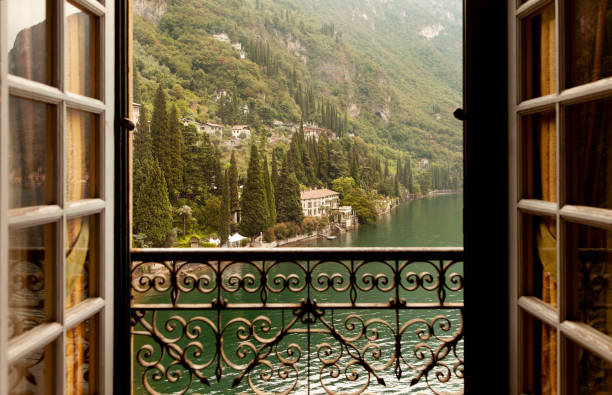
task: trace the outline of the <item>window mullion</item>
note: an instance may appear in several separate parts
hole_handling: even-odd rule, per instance
[[[8,151],[8,88],[6,82],[8,71],[8,63],[4,55],[8,53],[7,46],[7,1],[0,1],[0,394],[8,393],[8,319],[8,268]]]
[[[57,291],[56,298],[56,305],[63,328],[62,335],[58,342],[57,353],[57,394],[64,394],[66,382],[66,329],[65,324],[66,320],[65,307],[65,249],[66,219],[64,214],[59,224],[60,228],[57,237],[57,278],[56,287]],[[57,37],[57,77],[58,87],[65,98],[66,92],[66,52],[65,0],[56,1],[56,18],[58,30]],[[58,154],[58,175],[59,191],[58,201],[62,209],[66,209],[66,176],[65,161],[66,127],[66,101],[60,102],[57,128],[58,134],[58,146],[56,150]]]

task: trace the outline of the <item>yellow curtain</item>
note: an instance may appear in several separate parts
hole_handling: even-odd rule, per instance
[[[538,120],[540,168],[542,199],[553,202],[557,201],[556,140],[556,128],[555,113],[550,114],[540,114]],[[551,218],[542,218],[536,230],[536,239],[538,254],[543,266],[542,274],[542,295],[543,301],[552,305],[557,306],[557,272],[556,221]],[[555,33],[555,13],[554,4],[544,9],[541,15],[540,58],[540,91],[542,95],[547,95],[555,92],[556,80]],[[557,343],[556,330],[543,324],[542,329],[541,389],[543,394],[557,394]]]
[[[90,197],[89,188],[95,181],[91,180],[87,160],[89,150],[88,137],[90,132],[89,115],[80,111],[68,110],[66,122],[66,197],[69,202]],[[83,301],[88,295],[87,288],[91,286],[88,282],[87,262],[92,256],[90,234],[92,225],[88,217],[67,220],[66,235],[66,309],[72,307]],[[88,16],[82,13],[68,15],[66,22],[67,52],[68,65],[67,82],[68,89],[76,93],[87,94],[87,81],[89,77],[85,60],[89,45],[88,27]],[[91,346],[87,337],[85,322],[66,332],[66,395],[83,395],[91,392],[85,371],[89,371],[89,381],[93,372],[89,368],[86,356]]]

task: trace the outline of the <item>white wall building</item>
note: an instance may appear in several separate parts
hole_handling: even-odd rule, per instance
[[[304,216],[310,216],[321,217],[333,209],[337,209],[339,205],[339,193],[328,189],[317,189],[313,190],[301,191],[301,200]]]
[[[251,135],[251,131],[248,125],[234,125],[232,128],[232,134],[233,138],[239,138],[241,134],[244,134],[248,139]]]

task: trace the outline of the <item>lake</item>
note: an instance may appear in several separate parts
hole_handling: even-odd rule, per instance
[[[334,240],[319,238],[302,241],[286,247],[427,247],[450,246],[463,246],[462,214],[463,206],[463,194],[459,193],[416,199],[400,205],[393,209],[391,213],[383,215],[373,224],[360,226],[356,231],[344,233]]]

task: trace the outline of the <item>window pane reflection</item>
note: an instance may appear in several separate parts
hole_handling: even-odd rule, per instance
[[[98,234],[97,229],[98,223],[97,216],[91,216],[72,219],[67,221],[66,226],[66,294],[66,310],[85,300],[89,296],[94,294],[93,285],[91,278],[96,267],[98,251],[96,247]]]
[[[525,187],[524,197],[552,202],[556,202],[557,198],[557,164],[556,157],[557,153],[556,144],[556,121],[554,112],[546,112],[548,113],[537,114],[526,116],[523,123],[524,133],[524,158],[523,162],[525,183]]]
[[[532,296],[536,296],[552,306],[557,306],[557,226],[555,218],[524,215],[525,254],[526,253],[524,266],[526,270],[531,271],[534,275],[527,277],[534,283],[526,284],[527,293]]]
[[[96,197],[96,178],[95,178],[97,166],[96,158],[97,140],[97,116],[86,112],[70,109],[68,109],[66,123],[66,160],[67,200],[71,201]]]
[[[95,16],[69,3],[65,3],[66,21],[66,86],[69,91],[86,96],[97,97],[97,44],[98,40],[97,27],[97,20]]]
[[[7,2],[7,29],[9,53],[9,73],[28,79],[47,84],[51,84],[51,68],[52,62],[51,57],[52,51],[50,50],[53,40],[51,25],[46,23],[48,10],[46,0],[20,0]]]
[[[569,238],[574,242],[572,258],[577,275],[577,288],[579,313],[581,321],[607,334],[612,334],[612,283],[610,277],[612,273],[612,231],[605,230],[584,225],[571,224]]]
[[[96,319],[92,318],[67,331],[66,332],[66,394],[91,394],[95,393],[93,386],[92,374],[95,370],[92,364],[95,360],[95,349],[93,340],[95,331],[95,325]]]
[[[567,112],[567,127],[570,140],[568,147],[569,161],[570,189],[570,203],[605,208],[612,208],[612,149],[612,97],[607,99],[579,104],[568,107]]]
[[[55,347],[53,344],[47,346],[42,350],[34,352],[13,364],[9,368],[8,378],[9,388],[9,395],[32,395],[55,394],[53,383],[55,376],[53,371],[55,362],[54,359],[54,351]]]
[[[583,348],[577,347],[578,368],[575,373],[578,377],[578,385],[579,389],[578,393],[581,395],[599,395],[610,394],[612,391],[612,364],[609,363]]]
[[[55,223],[9,232],[9,338],[16,336],[48,320],[52,306],[49,302],[51,297],[53,265],[55,234]]]
[[[567,35],[568,39],[568,61],[567,86],[572,87],[612,76],[612,2],[605,0],[581,0],[579,1],[568,1],[569,7],[568,11],[569,31]]]
[[[523,38],[525,45],[523,45],[523,71],[524,75],[523,82],[523,99],[529,99],[554,93],[556,89],[556,62],[555,49],[556,45],[555,34],[555,8],[553,3],[546,7],[539,13],[529,18],[523,22]]]
[[[55,194],[56,188],[54,180],[56,139],[55,130],[55,107],[44,103],[10,96],[9,143],[9,208],[50,204],[56,202]]]
[[[524,351],[528,356],[528,361],[523,365],[525,381],[524,388],[522,388],[522,393],[527,393],[547,395],[555,395],[558,393],[557,382],[557,344],[558,342],[556,329],[549,326],[541,322],[525,313],[525,328],[526,332],[523,336],[523,343]]]

